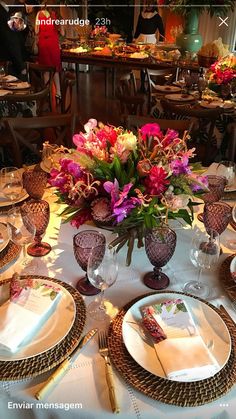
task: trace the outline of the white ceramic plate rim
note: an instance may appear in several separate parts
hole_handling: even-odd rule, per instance
[[[195,97],[192,95],[188,95],[188,97],[181,97],[181,96],[180,92],[179,94],[177,93],[173,93],[175,94],[170,94],[169,96],[169,94],[165,96],[166,98],[171,100],[174,101],[182,101],[184,102],[191,101],[195,100]]]
[[[7,226],[3,224],[5,223],[0,222],[0,231],[3,236],[3,238],[6,234],[7,238],[3,243],[0,243],[0,252],[5,249],[5,248],[8,244],[10,239],[9,238],[7,227]]]
[[[71,294],[61,285],[52,281],[38,278],[34,278],[32,277],[33,281],[42,281],[43,283],[61,288],[62,295],[57,305],[54,310],[35,336],[28,342],[22,345],[16,353],[10,354],[3,350],[0,350],[0,361],[13,361],[26,359],[44,353],[55,346],[62,341],[62,340],[69,332],[75,320],[76,308],[74,300]],[[9,283],[5,285],[9,287]]]
[[[16,203],[18,203],[28,198],[28,194],[24,191],[23,191],[21,196],[16,200],[14,200],[12,201],[7,199],[2,196],[0,196],[0,207],[6,207]]]
[[[218,361],[220,365],[218,372],[224,367],[229,358],[231,350],[231,338],[227,327],[221,318],[211,307],[196,299],[180,293],[163,293],[145,297],[132,305],[123,318],[122,331],[123,340],[127,350],[134,360],[142,367],[146,370],[155,375],[167,379],[158,361],[154,347],[147,344],[127,321],[134,321],[136,322],[141,320],[140,307],[171,299],[182,298],[186,303],[195,321],[199,328],[199,332],[206,344],[211,340],[210,331],[215,338],[213,347],[209,349]],[[207,315],[204,319],[205,325],[204,329],[199,326],[199,322],[201,321],[200,317],[196,317],[194,310],[205,310]],[[208,322],[212,315],[217,321],[212,323]],[[216,349],[222,358],[220,363],[218,355],[216,356]],[[218,340],[218,347],[215,343],[216,337]],[[223,353],[224,344],[225,346],[225,352]],[[200,377],[196,382],[201,380]]]
[[[236,257],[235,255],[230,264],[230,270],[231,274],[235,272],[236,274]]]

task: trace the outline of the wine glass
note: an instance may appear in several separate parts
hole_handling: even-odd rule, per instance
[[[207,176],[208,180],[208,189],[209,191],[203,194],[202,198],[205,203],[205,204],[212,203],[219,201],[222,197],[224,193],[225,187],[227,183],[225,176],[209,175]],[[199,213],[197,217],[199,221],[203,222],[203,213]]]
[[[6,74],[5,69],[6,68],[2,65],[0,65],[0,83],[4,81],[4,78]]]
[[[103,321],[107,319],[115,310],[111,303],[107,300],[104,299],[104,291],[115,283],[118,273],[118,265],[116,252],[114,248],[110,249],[103,246],[105,245],[100,245],[92,248],[88,261],[87,274],[89,280],[93,286],[101,290],[101,294],[99,299],[89,304],[88,308],[88,312],[92,318],[96,320]]]
[[[202,97],[205,90],[207,86],[207,82],[204,77],[205,76],[200,76],[202,77],[199,77],[197,84],[199,95],[199,99],[202,100]]]
[[[51,246],[47,243],[42,241],[42,237],[45,232],[49,222],[50,216],[50,208],[48,202],[43,200],[30,200],[21,206],[22,217],[24,217],[24,223],[27,229],[29,224],[33,224],[36,230],[34,238],[34,243],[31,244],[27,249],[28,254],[32,256],[39,257],[47,255],[51,250]]]
[[[23,188],[22,179],[19,170],[15,167],[5,167],[3,168],[2,168],[0,173],[1,185],[1,189],[4,196],[11,201],[12,201],[12,205],[22,194],[22,190]]]
[[[210,296],[210,287],[206,284],[201,282],[201,275],[203,270],[209,270],[217,264],[219,258],[220,250],[219,234],[215,231],[211,229],[208,230],[208,232],[199,230],[197,227],[193,231],[193,237],[192,242],[190,248],[190,259],[193,265],[199,269],[198,276],[198,280],[193,280],[185,284],[183,291],[194,295],[202,298],[206,298]]]
[[[203,220],[207,233],[211,230],[215,230],[219,235],[223,233],[227,227],[228,224],[232,218],[232,207],[226,203],[224,202],[219,201],[214,203],[204,205]]]
[[[92,248],[99,245],[103,248],[105,253],[105,247],[106,241],[105,236],[101,233],[95,230],[85,230],[76,234],[73,238],[73,245],[74,255],[77,262],[82,269],[87,272],[87,270],[88,261]],[[94,287],[88,279],[87,273],[86,272],[86,275],[80,278],[76,284],[76,288],[81,294],[85,295],[89,295],[89,296],[98,294],[100,291],[99,289]]]
[[[12,241],[16,244],[22,246],[23,254],[22,265],[26,268],[29,264],[27,257],[26,245],[32,242],[34,238],[36,232],[36,228],[31,222],[28,215],[24,215],[19,207],[18,208],[14,207],[14,208],[8,211],[8,215],[7,219],[10,232],[10,236]]]
[[[217,168],[217,174],[225,177],[227,182],[226,190],[227,189],[231,189],[230,188],[234,183],[235,181],[236,165],[233,161],[220,161]]]
[[[176,233],[168,227],[160,227],[154,228],[148,232],[145,236],[145,250],[148,258],[153,266],[154,264],[154,270],[145,274],[143,281],[145,285],[152,289],[160,290],[166,288],[169,284],[169,280],[168,276],[161,271],[161,267],[167,264],[173,255],[176,245]]]

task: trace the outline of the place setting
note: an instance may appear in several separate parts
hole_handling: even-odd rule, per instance
[[[170,291],[162,291],[139,297],[123,307],[110,325],[108,343],[111,360],[119,372],[127,382],[146,395],[164,403],[180,406],[195,406],[211,402],[226,393],[234,384],[234,377],[236,366],[234,358],[235,348],[235,332],[234,324],[226,314],[205,301],[185,293]],[[193,356],[196,350],[197,357]]]

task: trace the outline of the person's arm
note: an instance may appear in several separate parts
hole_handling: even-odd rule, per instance
[[[142,27],[141,22],[142,17],[141,19],[141,13],[139,16],[137,25],[136,30],[134,35],[134,39],[137,39],[140,34],[142,33],[141,31]]]
[[[158,13],[157,18],[157,29],[159,33],[159,41],[161,42],[165,40],[165,31],[163,21],[160,15]]]

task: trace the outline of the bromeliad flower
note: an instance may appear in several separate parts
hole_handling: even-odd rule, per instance
[[[153,166],[148,175],[145,181],[145,183],[147,191],[150,195],[154,195],[159,196],[164,193],[167,189],[170,182],[167,178],[168,177],[168,173],[161,167],[155,166]]]

